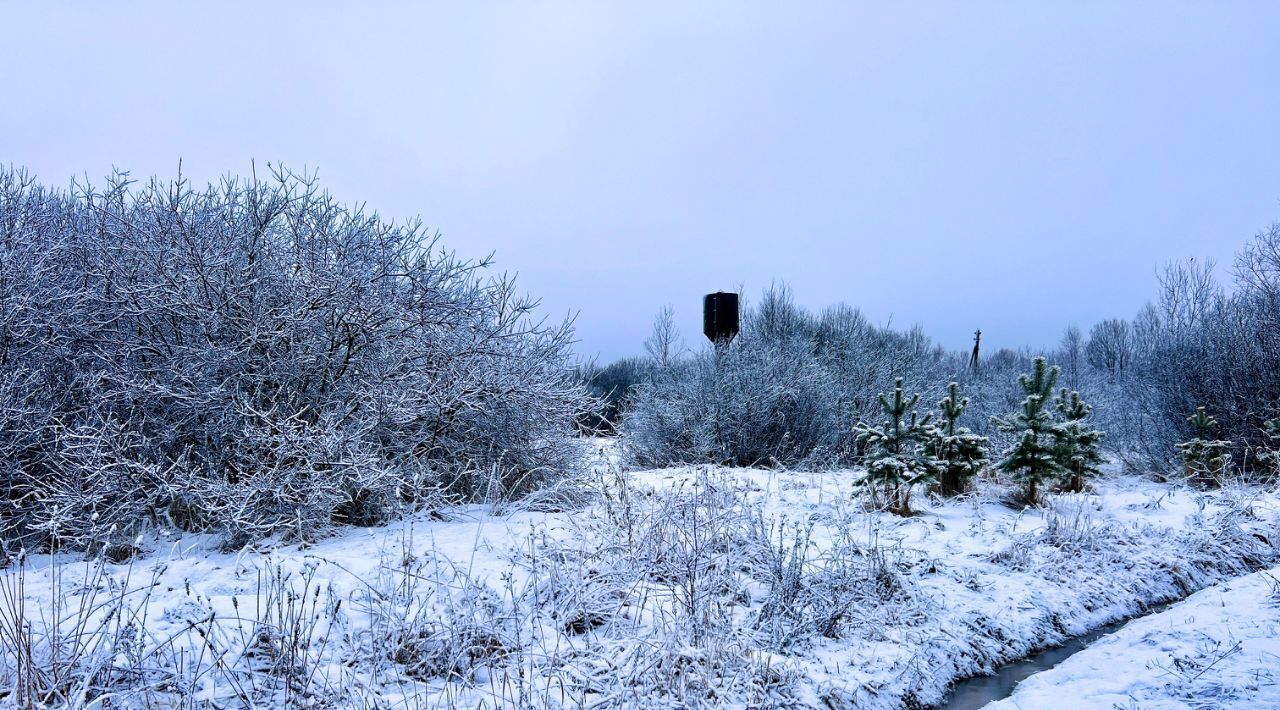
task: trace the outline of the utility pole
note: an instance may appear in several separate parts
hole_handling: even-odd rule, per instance
[[[979,327],[974,333],[975,339],[969,363],[970,369],[977,370],[979,365],[980,343],[982,332]]]

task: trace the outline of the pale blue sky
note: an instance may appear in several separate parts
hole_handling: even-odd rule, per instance
[[[638,352],[658,308],[672,303],[689,344],[700,345],[700,294],[743,284],[752,297],[776,278],[790,282],[799,301],[814,308],[842,299],[877,320],[920,325],[946,345],[965,348],[975,325],[984,329],[988,346],[1053,343],[1065,325],[1131,314],[1154,293],[1156,263],[1191,256],[1217,258],[1224,274],[1237,247],[1280,212],[1280,2],[927,2],[923,3],[669,3],[233,4],[34,3],[2,6],[0,161],[25,165],[47,182],[65,183],[73,173],[99,178],[116,165],[140,176],[184,172],[201,180],[269,161],[318,169],[323,183],[344,201],[362,201],[389,217],[420,215],[464,255],[496,254],[553,315],[577,310],[581,352],[606,359]]]

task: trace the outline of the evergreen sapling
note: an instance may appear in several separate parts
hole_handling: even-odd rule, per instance
[[[992,417],[992,423],[999,430],[1019,435],[1018,439],[1005,453],[1004,457],[994,467],[1006,473],[1023,486],[1022,500],[1029,505],[1040,504],[1040,484],[1047,479],[1056,478],[1061,470],[1051,435],[1053,416],[1046,408],[1060,373],[1059,367],[1048,368],[1045,359],[1041,357],[1034,360],[1032,373],[1019,375],[1019,383],[1025,395],[1020,410],[1006,417]]]
[[[1219,485],[1231,458],[1229,441],[1210,439],[1210,432],[1218,423],[1215,418],[1208,414],[1204,406],[1200,406],[1187,420],[1195,430],[1196,434],[1193,439],[1177,445],[1183,457],[1188,482],[1197,486]]]
[[[957,421],[968,406],[969,398],[960,398],[957,383],[951,382],[947,396],[938,402],[942,420],[940,426],[935,430],[934,449],[939,460],[938,489],[942,495],[952,496],[967,492],[975,475],[989,464],[986,453],[988,438],[971,433],[969,429],[957,426]]]
[[[913,486],[930,481],[937,473],[940,462],[930,454],[928,443],[934,435],[930,426],[931,414],[921,417],[913,409],[921,396],[917,393],[908,397],[904,395],[902,378],[897,378],[892,398],[881,392],[879,399],[886,419],[878,427],[859,423],[855,429],[859,441],[865,448],[865,462],[867,474],[862,483],[880,491],[883,495],[888,509],[900,515],[911,515],[910,498]]]
[[[1104,462],[1100,449],[1100,442],[1104,435],[1102,431],[1090,428],[1085,421],[1091,415],[1091,407],[1083,402],[1078,392],[1062,388],[1054,407],[1063,419],[1052,428],[1051,434],[1054,440],[1054,448],[1062,479],[1061,489],[1070,492],[1084,491],[1085,480],[1101,473],[1098,466]]]

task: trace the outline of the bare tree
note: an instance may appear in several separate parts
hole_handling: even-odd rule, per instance
[[[1083,333],[1077,324],[1071,324],[1065,330],[1059,345],[1058,363],[1061,368],[1068,387],[1072,390],[1079,390],[1081,386],[1080,380],[1085,362],[1085,345]]]
[[[651,335],[645,340],[644,345],[646,351],[656,364],[661,367],[668,367],[684,348],[674,318],[674,308],[668,304],[662,308],[655,319]]]
[[[1092,327],[1086,351],[1088,363],[1094,368],[1112,375],[1123,375],[1131,364],[1134,348],[1129,323],[1122,319],[1110,319],[1097,323]]]
[[[1252,242],[1248,243],[1238,256],[1235,263],[1235,274],[1238,281],[1272,304],[1280,303],[1280,223],[1272,223],[1268,228],[1257,233]]]

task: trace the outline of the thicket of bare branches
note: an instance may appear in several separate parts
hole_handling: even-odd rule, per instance
[[[1186,418],[1201,405],[1221,424],[1214,436],[1233,442],[1232,459],[1243,474],[1269,474],[1276,456],[1266,423],[1280,416],[1280,227],[1279,223],[1257,234],[1237,256],[1232,290],[1220,286],[1211,263],[1171,263],[1160,272],[1160,293],[1132,319],[1113,318],[1097,323],[1088,332],[1069,324],[1057,348],[984,351],[977,367],[971,367],[966,353],[941,351],[918,328],[905,332],[871,324],[858,310],[840,304],[816,315],[796,305],[785,287],[768,290],[758,305],[744,311],[742,335],[718,358],[710,348],[671,357],[669,348],[650,347],[649,363],[622,400],[622,429],[636,464],[650,466],[687,462],[794,465],[800,462],[857,463],[858,453],[850,435],[854,424],[874,413],[876,393],[889,389],[894,377],[904,377],[908,388],[924,393],[922,401],[935,402],[950,381],[958,381],[971,402],[964,425],[990,439],[994,450],[1005,450],[1012,442],[1010,433],[992,429],[990,419],[1017,410],[1023,396],[1016,379],[1040,355],[1061,368],[1063,383],[1093,405],[1093,425],[1107,432],[1108,452],[1133,466],[1176,474],[1181,468],[1176,445],[1193,435]],[[665,343],[677,338],[664,311],[649,343]]]
[[[1193,260],[1169,263],[1159,271],[1159,292],[1131,319],[1109,319],[1092,326],[1085,348],[1087,361],[1079,388],[1094,404],[1099,425],[1108,431],[1108,447],[1131,463],[1177,475],[1183,469],[1176,445],[1196,435],[1188,419],[1201,405],[1219,423],[1212,436],[1232,443],[1232,459],[1240,473],[1268,476],[1269,449],[1274,446],[1265,430],[1266,422],[1280,414],[1280,227],[1279,223],[1257,233],[1238,254],[1230,281],[1223,285],[1213,263]],[[1061,362],[1061,351],[1053,358]]]
[[[1136,319],[1136,328],[1141,334],[1137,344],[1137,371],[1128,388],[1134,398],[1141,398],[1156,420],[1150,429],[1171,434],[1152,442],[1155,456],[1172,458],[1172,444],[1189,438],[1193,432],[1186,418],[1202,405],[1222,425],[1213,435],[1234,443],[1233,459],[1247,470],[1257,470],[1269,445],[1264,423],[1280,414],[1280,225],[1273,225],[1249,242],[1236,260],[1233,289],[1225,291],[1214,276],[1212,264],[1172,264],[1163,271],[1160,299]]]
[[[840,304],[815,315],[796,305],[786,286],[767,289],[759,303],[743,312],[741,334],[718,355],[709,349],[663,360],[651,354],[650,368],[631,394],[622,427],[630,455],[638,465],[657,466],[675,463],[728,463],[747,466],[846,463],[856,455],[853,424],[878,410],[878,393],[899,374],[912,384],[933,394],[946,386],[942,354],[919,329],[903,332],[870,323],[858,310]],[[670,330],[668,315],[659,316],[652,343]]]
[[[121,174],[101,186],[48,190],[17,169],[0,170],[0,482],[4,535],[77,545],[111,532],[124,543],[147,521],[234,533],[234,542],[283,531],[310,536],[334,524],[377,522],[399,507],[439,496],[515,496],[562,477],[577,464],[574,419],[595,406],[572,376],[570,323],[545,323],[531,317],[536,303],[519,295],[507,277],[489,275],[489,260],[466,261],[445,250],[417,223],[395,224],[338,203],[307,177],[275,170],[269,178],[229,179],[199,190],[182,179],[134,184]]]

